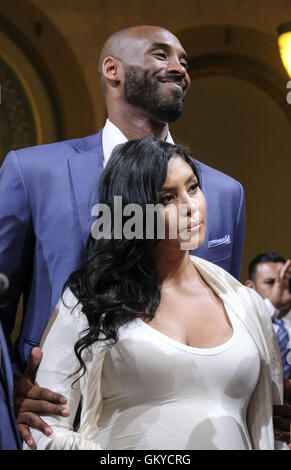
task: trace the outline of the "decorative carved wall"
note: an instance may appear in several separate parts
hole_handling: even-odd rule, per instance
[[[37,144],[37,136],[36,121],[31,103],[24,87],[21,82],[21,78],[17,76],[17,72],[13,70],[3,57],[0,56],[0,83],[1,87],[0,123],[0,159],[2,160],[8,151]]]

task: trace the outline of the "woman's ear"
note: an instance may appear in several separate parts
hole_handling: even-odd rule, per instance
[[[111,83],[115,85],[115,86],[119,84],[121,76],[120,75],[121,70],[120,69],[121,62],[117,59],[112,56],[109,56],[104,59],[102,66],[102,73],[105,80],[109,80]]]

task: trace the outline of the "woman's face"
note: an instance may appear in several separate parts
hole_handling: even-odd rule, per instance
[[[191,167],[180,157],[176,153],[169,159],[167,176],[164,184],[159,194],[159,203],[162,204],[162,210],[165,223],[165,231],[166,243],[183,250],[192,250],[197,248],[203,243],[206,230],[206,203],[204,195],[198,185],[198,180]]]

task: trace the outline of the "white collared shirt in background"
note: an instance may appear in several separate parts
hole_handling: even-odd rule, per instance
[[[271,302],[268,298],[265,298],[264,301],[266,305],[272,320],[273,320],[278,316],[279,312],[279,310],[275,308]],[[288,312],[285,316],[281,318],[283,321],[284,327],[285,327],[287,331],[289,336],[289,340],[291,341],[291,329],[290,312]],[[277,334],[279,327],[279,326],[273,323],[274,329],[276,333]]]
[[[108,118],[103,130],[102,139],[103,152],[104,156],[103,167],[105,167],[115,146],[124,143],[128,141],[128,140],[116,125],[114,125]],[[171,135],[169,131],[165,141],[174,144],[174,142]]]
[[[291,322],[291,308],[285,316],[283,317],[290,322]]]

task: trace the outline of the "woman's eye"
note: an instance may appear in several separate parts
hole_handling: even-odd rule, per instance
[[[190,187],[189,190],[193,192],[197,189],[199,185],[198,182],[197,183],[193,183]]]
[[[170,201],[171,203],[171,201],[173,197],[172,195],[165,195],[167,196],[163,196],[162,199],[161,197],[159,202],[163,204],[164,205],[168,204]]]

